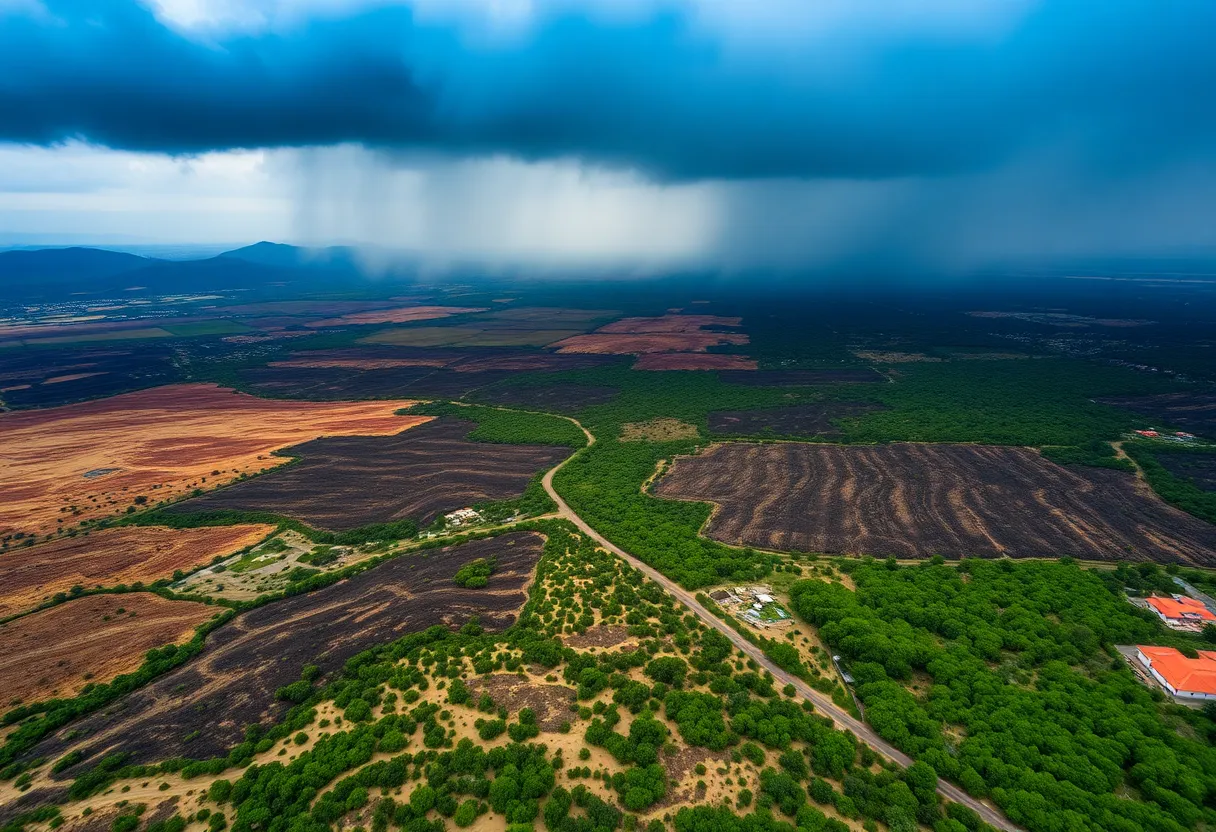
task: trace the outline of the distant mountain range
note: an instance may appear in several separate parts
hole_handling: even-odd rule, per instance
[[[45,300],[71,294],[102,295],[135,289],[164,293],[275,288],[281,292],[285,286],[308,290],[332,282],[358,280],[364,276],[351,249],[341,248],[310,249],[265,241],[198,260],[167,260],[96,248],[78,247],[0,251],[0,300],[17,301]]]

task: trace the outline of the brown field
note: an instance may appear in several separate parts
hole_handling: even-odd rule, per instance
[[[126,510],[137,496],[147,497],[147,504],[179,496],[195,488],[214,487],[242,472],[255,472],[283,464],[287,459],[270,455],[277,449],[321,436],[350,435],[392,435],[430,419],[418,416],[395,416],[393,411],[412,405],[411,401],[355,403],[309,403],[265,400],[206,384],[166,386],[85,403],[35,411],[0,414],[0,463],[6,470],[0,485],[0,531],[46,534],[88,518],[110,516]]]
[[[676,333],[695,332],[708,327],[739,327],[743,320],[738,317],[722,317],[710,315],[690,315],[668,314],[660,317],[644,317],[626,318],[609,324],[596,331],[600,333],[611,334]]]
[[[86,372],[84,373],[76,373],[50,377],[41,382],[44,385],[50,385],[86,379],[104,374],[104,372]]]
[[[250,315],[315,316],[320,315],[339,316],[389,308],[400,307],[400,299],[386,301],[330,301],[316,300],[272,301],[233,305],[221,307],[215,311],[227,315]]]
[[[319,528],[338,531],[407,518],[417,520],[425,527],[440,514],[473,504],[520,497],[535,474],[552,466],[570,454],[570,448],[544,445],[512,445],[471,442],[465,438],[474,426],[473,422],[444,418],[399,435],[383,437],[349,436],[316,440],[289,449],[301,459],[289,467],[176,504],[167,510],[178,514],[220,509],[261,510],[297,518]]]
[[[304,665],[318,665],[325,678],[342,668],[348,658],[364,650],[436,624],[457,628],[477,614],[482,626],[492,631],[509,626],[526,598],[526,589],[543,547],[543,536],[529,532],[514,532],[457,546],[400,556],[338,584],[246,612],[210,635],[202,655],[148,686],[130,694],[111,707],[69,725],[37,746],[29,756],[55,758],[76,744],[90,762],[109,752],[130,751],[133,763],[183,756],[201,759],[224,753],[241,739],[246,724],[272,722],[290,706],[274,697],[276,689],[298,679]],[[485,589],[463,589],[450,580],[465,562],[495,556],[498,566]],[[129,596],[99,596],[124,602]],[[81,769],[73,769],[62,775],[69,778]]]
[[[588,407],[605,404],[614,400],[619,392],[617,388],[605,386],[564,383],[555,383],[544,385],[505,385],[493,386],[475,391],[470,395],[470,400],[509,408],[561,413],[576,413]]]
[[[1152,425],[1160,428],[1175,427],[1216,439],[1216,393],[1197,391],[1140,396],[1108,397],[1096,400],[1101,403],[1119,407],[1140,415],[1151,421]]]
[[[54,696],[65,697],[75,696],[86,682],[104,683],[121,674],[133,671],[142,664],[145,653],[152,648],[188,640],[198,626],[220,612],[221,608],[193,602],[167,600],[150,593],[125,593],[87,596],[0,625],[0,688],[4,698],[0,705],[6,706],[15,698],[29,703]]]
[[[951,556],[1073,557],[1090,560],[1150,560],[1216,566],[1216,528],[1163,503],[1132,475],[1105,469],[1055,466],[1027,448],[948,445],[833,446],[800,444],[726,444],[715,446],[700,456],[679,459],[653,489],[659,497],[713,502],[717,507],[704,532],[719,541],[784,550],[905,557]]]
[[[639,356],[631,369],[647,371],[677,371],[732,370],[753,371],[758,369],[757,362],[744,356],[736,355],[702,353],[680,354],[649,353]]]
[[[579,334],[584,330],[567,328],[561,329],[536,329],[462,326],[458,327],[426,327],[384,330],[361,339],[359,343],[425,347],[479,347],[544,346]]]
[[[354,325],[400,323],[446,318],[456,315],[488,311],[484,308],[454,307],[444,306],[424,306],[416,305],[350,313],[335,317],[310,322],[306,325],[313,328]]]
[[[128,527],[108,529],[56,540],[29,548],[18,548],[0,556],[0,619],[37,606],[59,592],[68,592],[75,584],[88,588],[153,581],[171,576],[176,569],[188,570],[208,563],[217,556],[229,555],[258,542],[275,529],[264,524],[183,529],[156,527]]]
[[[607,334],[595,333],[575,336],[558,341],[549,345],[560,353],[580,353],[610,355],[621,355],[676,352],[705,352],[709,347],[724,345],[746,345],[749,338],[743,334],[694,331],[688,332],[641,334]]]
[[[626,442],[644,441],[657,442],[674,441],[697,438],[700,434],[696,426],[673,418],[657,418],[646,422],[626,423],[622,425],[619,441]]]

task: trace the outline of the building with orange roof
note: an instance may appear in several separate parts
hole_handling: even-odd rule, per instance
[[[1151,597],[1146,599],[1147,605],[1171,628],[1184,630],[1199,630],[1208,623],[1216,622],[1216,616],[1201,602],[1189,597],[1177,594],[1170,597]]]
[[[1208,700],[1216,700],[1216,651],[1198,651],[1198,658],[1188,658],[1175,648],[1151,646],[1137,646],[1137,659],[1162,686],[1177,697]]]

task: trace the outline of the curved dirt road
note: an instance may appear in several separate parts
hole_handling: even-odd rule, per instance
[[[911,765],[913,760],[878,736],[870,727],[839,707],[828,697],[773,663],[763,652],[697,601],[694,595],[658,571],[618,547],[596,531],[571,509],[553,487],[553,476],[578,453],[576,453],[546,473],[542,480],[543,487],[558,507],[558,514],[572,523],[602,547],[622,558],[634,568],[640,571],[687,607],[704,622],[726,636],[733,645],[768,671],[782,684],[792,684],[800,695],[813,702],[818,712],[829,717],[838,726],[849,730],[881,755],[905,767]],[[937,791],[947,800],[967,806],[977,812],[986,823],[1006,832],[1020,832],[1020,828],[1014,825],[995,809],[974,798],[953,784],[939,779]],[[589,448],[595,441],[595,437],[575,419],[569,419],[586,433]]]

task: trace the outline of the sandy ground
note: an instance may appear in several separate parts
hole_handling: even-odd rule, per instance
[[[132,527],[109,529],[57,540],[29,548],[18,548],[0,557],[0,619],[39,605],[58,592],[68,592],[75,584],[88,588],[152,581],[170,576],[178,569],[186,571],[208,563],[217,556],[227,555],[259,542],[275,528],[268,525],[238,525],[233,526],[179,529],[160,527]]]
[[[53,696],[74,697],[86,682],[103,683],[139,667],[149,649],[188,640],[197,626],[222,612],[222,608],[193,602],[167,600],[151,593],[125,593],[87,596],[0,625],[0,688],[7,704],[16,699],[29,702]]]
[[[390,435],[429,420],[429,416],[394,416],[394,411],[414,404],[410,401],[312,403],[260,399],[213,385],[193,384],[167,386],[64,407],[0,415],[0,465],[6,472],[0,487],[0,532],[51,533],[83,520],[122,513],[140,495],[150,504],[179,497],[196,488],[207,489],[226,483],[239,473],[254,473],[286,463],[287,458],[271,456],[272,451],[327,435]]]

